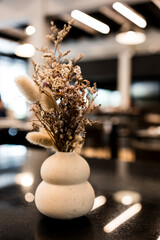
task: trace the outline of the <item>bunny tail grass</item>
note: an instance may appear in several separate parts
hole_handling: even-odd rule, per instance
[[[45,134],[44,134],[41,132],[30,132],[26,135],[26,139],[31,143],[37,145],[39,145],[46,148],[52,148],[53,150],[57,150],[57,148],[52,142],[50,138],[50,137]]]
[[[49,88],[46,88],[45,87],[44,92],[41,96],[41,104],[43,109],[48,110],[54,108],[52,109],[57,109],[57,105],[55,99],[53,98],[51,90]]]
[[[16,84],[21,92],[26,98],[30,103],[34,103],[38,101],[39,101],[40,97],[39,89],[38,88],[30,78],[25,76],[21,76],[17,78],[16,77],[15,83],[16,81]]]

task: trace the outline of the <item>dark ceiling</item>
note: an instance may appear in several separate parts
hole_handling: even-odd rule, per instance
[[[117,58],[112,59],[106,59],[94,61],[80,62],[80,66],[81,66],[84,77],[92,82],[92,81],[96,81],[98,87],[110,89],[116,89],[117,69]],[[73,40],[89,38],[92,39],[103,38],[111,35],[109,34],[114,34],[120,30],[123,24],[113,20],[115,18],[107,17],[103,12],[103,8],[107,7],[110,10],[114,12],[121,17],[111,6],[105,5],[107,6],[101,6],[92,12],[88,12],[84,11],[88,14],[105,23],[110,26],[110,32],[107,36],[96,31],[88,31],[84,29],[83,24],[78,26],[74,25],[65,40]],[[152,56],[148,55],[147,57],[146,55],[139,57],[133,57],[133,77],[132,81],[139,79],[143,79],[152,78],[159,79],[160,73],[160,69],[157,63],[160,62],[160,53],[158,56],[157,54]],[[132,8],[138,13],[142,15],[146,19],[147,23],[147,27],[144,29],[147,31],[150,29],[160,30],[160,9],[151,1],[145,2],[147,1],[137,3],[136,0],[136,4],[128,5]],[[0,37],[7,38],[17,41],[22,40],[25,38],[24,30],[28,24],[25,23],[18,25],[14,32],[9,29],[0,29]],[[69,12],[66,19],[63,14],[54,16],[46,16],[46,20],[49,26],[52,19],[60,30],[62,29],[67,20],[68,22],[67,18],[71,18]],[[133,24],[130,23],[132,27]],[[128,20],[126,20],[128,24]]]
[[[130,8],[131,7],[145,18],[147,22],[147,24],[146,31],[150,28],[160,29],[160,10],[154,3],[150,1],[146,2],[147,1],[141,2],[134,4],[130,4]],[[118,14],[111,6],[106,5],[102,7],[91,12],[86,12],[85,10],[86,13],[107,24],[110,28],[110,32],[108,36],[112,33],[117,33],[115,32],[119,31],[122,26],[121,24],[106,16],[102,13],[101,9],[103,10],[104,7],[106,7]],[[91,32],[83,29],[83,24],[80,24],[81,28],[74,25],[71,30],[69,35],[67,36],[66,40],[68,39],[72,40],[73,39],[88,38],[105,37],[107,36],[96,31]],[[26,36],[22,34],[22,35],[12,31],[11,32],[6,29],[1,29],[0,32],[0,37],[7,38],[17,41],[20,40]],[[59,15],[55,16],[46,16],[46,21],[47,19],[48,24],[53,20],[57,26],[57,27],[61,29],[66,22],[66,17],[64,21],[64,19],[63,15]],[[23,23],[17,26],[17,30],[24,30],[27,25]],[[69,18],[70,17],[70,13],[68,13]]]
[[[151,2],[146,2],[142,3],[142,2],[130,5],[130,7],[134,9],[137,13],[141,14],[146,20],[147,22],[147,27],[144,29],[148,30],[150,28],[160,29],[160,10],[154,3],[150,1]],[[100,9],[95,10],[97,11],[87,12],[86,13],[95,18],[110,26],[110,33],[115,33],[121,29],[122,25],[110,18],[101,13]],[[94,33],[90,33],[79,28],[74,26],[71,31],[69,37],[71,39],[76,39],[88,37],[92,38],[95,37],[105,37],[107,36],[96,31]],[[49,23],[52,19],[54,21],[58,28],[62,28],[65,23],[64,19],[63,21],[63,16],[49,16],[48,15],[47,20]],[[111,6],[110,8],[118,14],[117,13]],[[133,25],[133,23],[130,24]]]

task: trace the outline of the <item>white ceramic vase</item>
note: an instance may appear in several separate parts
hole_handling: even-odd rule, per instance
[[[83,158],[75,152],[56,152],[55,154],[46,159],[42,165],[41,170],[41,175],[43,180],[37,188],[35,195],[35,203],[39,211],[45,215],[53,218],[62,219],[71,219],[79,217],[84,215],[88,213],[92,209],[94,202],[95,195],[91,184],[87,181],[89,177],[90,173],[90,169],[88,164],[84,158]]]

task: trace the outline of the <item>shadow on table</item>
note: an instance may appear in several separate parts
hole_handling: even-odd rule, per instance
[[[93,229],[91,228],[91,224],[88,218],[84,216],[76,219],[68,220],[60,220],[52,219],[48,217],[42,216],[38,224],[35,239],[38,240],[52,240],[50,239],[58,240],[65,239],[72,240],[70,239],[78,240],[82,240],[88,239],[92,240],[93,238]]]

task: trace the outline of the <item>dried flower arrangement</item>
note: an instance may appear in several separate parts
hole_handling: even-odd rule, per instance
[[[61,152],[71,152],[74,150],[79,150],[83,145],[85,138],[85,127],[87,124],[91,125],[94,123],[88,119],[88,114],[94,109],[98,107],[93,104],[95,97],[90,98],[90,95],[94,96],[97,91],[95,83],[92,88],[88,80],[83,79],[81,70],[77,63],[82,57],[82,54],[74,61],[71,59],[65,58],[71,50],[69,50],[63,54],[60,50],[60,44],[64,38],[70,31],[72,22],[69,22],[68,25],[64,25],[63,29],[59,31],[52,21],[51,25],[52,35],[47,36],[54,44],[54,50],[51,50],[47,47],[39,49],[43,54],[43,57],[45,61],[45,64],[38,64],[33,61],[34,71],[33,80],[25,77],[20,77],[16,79],[17,86],[25,96],[32,104],[31,110],[35,113],[36,119],[33,123],[33,127],[35,131],[28,133],[26,137],[29,142],[46,147],[50,147]]]

